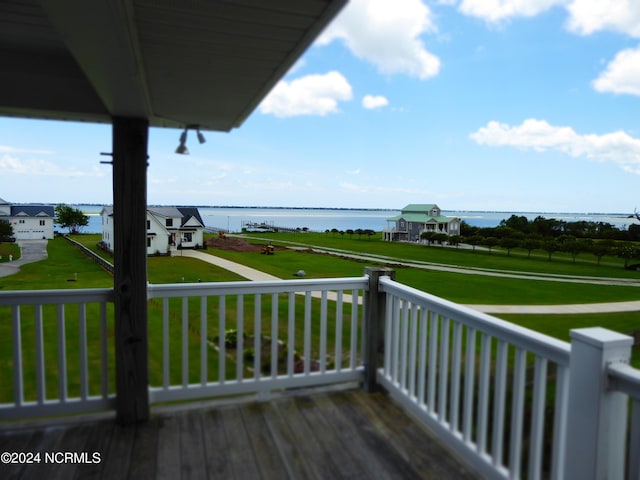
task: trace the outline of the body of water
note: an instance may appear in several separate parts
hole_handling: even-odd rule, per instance
[[[276,227],[297,228],[323,232],[335,228],[339,230],[355,229],[369,229],[380,232],[388,227],[387,219],[400,214],[400,210],[335,209],[247,207],[204,207],[198,207],[206,226],[240,233],[244,225],[251,224],[265,224]],[[471,226],[484,227],[497,227],[501,221],[513,215],[526,216],[530,221],[539,216],[570,222],[583,221],[606,222],[624,230],[637,221],[622,213],[562,213],[540,212],[493,212],[471,211],[446,211],[442,213],[447,216],[458,217]],[[102,226],[100,212],[103,207],[92,205],[74,205],[90,217],[89,226],[83,230],[87,233],[102,233]]]

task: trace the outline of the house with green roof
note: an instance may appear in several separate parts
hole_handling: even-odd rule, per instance
[[[387,219],[388,228],[383,232],[383,239],[387,241],[419,241],[423,232],[442,233],[451,236],[460,234],[460,218],[454,217],[442,216],[442,210],[435,204],[409,204],[402,209],[400,214],[394,217]]]

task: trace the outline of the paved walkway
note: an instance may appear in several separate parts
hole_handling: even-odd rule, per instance
[[[21,255],[19,259],[9,262],[4,262],[0,263],[0,277],[5,277],[17,273],[22,265],[39,261],[47,258],[47,240],[20,240],[17,243],[21,250]]]
[[[620,312],[640,311],[640,301],[629,301],[627,302],[595,303],[591,304],[543,305],[488,305],[470,304],[466,306],[485,313],[544,314],[574,314]],[[249,280],[280,280],[280,278],[240,264],[203,252],[192,250],[182,250],[182,255],[198,259],[236,273]],[[553,277],[532,277],[522,274],[523,278],[553,281],[562,281]],[[586,277],[568,279],[581,283],[590,283]],[[600,277],[594,279],[594,283],[601,283],[604,279]],[[481,274],[481,272],[473,270],[472,274]],[[625,285],[632,283],[622,280]],[[504,275],[511,277],[513,275]]]
[[[184,257],[189,257],[197,259],[236,273],[241,276],[249,280],[255,281],[274,280],[280,280],[280,278],[241,264],[224,259],[210,254],[195,250],[183,249],[180,255]]]

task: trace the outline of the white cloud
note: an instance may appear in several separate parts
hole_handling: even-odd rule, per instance
[[[8,153],[0,155],[0,172],[4,175],[18,175],[41,176],[70,177],[103,177],[105,173],[97,167],[87,170],[82,170],[72,167],[62,167],[52,162],[39,159],[22,159]],[[48,152],[40,151],[37,153],[50,153]],[[0,150],[1,153],[8,150]]]
[[[488,22],[498,22],[517,17],[532,17],[550,9],[555,6],[565,4],[567,0],[462,0],[459,6],[459,11],[463,14],[480,18]]]
[[[259,108],[262,114],[272,114],[277,117],[287,117],[303,115],[315,115],[324,116],[338,111],[338,102],[352,100],[352,87],[343,75],[334,70],[323,75],[309,75],[290,81],[280,81],[263,101]]]
[[[595,90],[602,92],[624,93],[640,96],[640,46],[635,49],[629,49],[623,50],[617,54],[615,58],[608,64],[606,69],[592,84]]]
[[[573,0],[567,7],[570,17],[567,26],[569,30],[582,35],[588,35],[600,30],[612,30],[635,37],[640,37],[640,3],[636,0],[615,0],[611,1],[595,0]]]
[[[320,45],[325,45],[339,38],[355,56],[373,64],[383,74],[405,74],[424,79],[437,75],[440,68],[440,60],[426,49],[420,38],[423,34],[437,31],[429,8],[419,0],[351,0],[348,4],[316,42]]]
[[[569,16],[567,23],[567,29],[577,34],[588,35],[601,30],[612,30],[635,37],[640,37],[640,3],[636,0],[615,0],[611,1],[597,0],[461,0],[458,9],[463,14],[480,18],[491,23],[495,23],[519,17],[532,17],[540,14],[557,6],[565,8]],[[451,5],[454,2],[439,2]]]
[[[551,149],[560,151],[573,157],[582,157],[598,161],[615,163],[624,170],[633,173],[640,174],[640,139],[633,138],[625,132],[619,131],[602,135],[590,134],[579,134],[570,127],[562,127],[554,126],[543,120],[527,119],[521,125],[512,126],[494,121],[490,121],[486,126],[471,134],[470,138],[479,144],[495,147],[508,146],[524,149],[531,149],[541,152]]]
[[[17,154],[22,153],[39,154],[48,155],[54,153],[47,150],[29,149],[25,149],[8,146],[4,145],[0,145],[0,153],[10,153]]]
[[[364,95],[362,102],[363,107],[367,109],[374,109],[383,107],[388,105],[389,103],[388,99],[384,96]]]

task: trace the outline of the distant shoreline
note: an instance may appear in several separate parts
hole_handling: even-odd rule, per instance
[[[274,206],[266,206],[254,205],[250,206],[232,205],[196,205],[150,204],[149,207],[178,207],[212,209],[227,209],[250,210],[262,209],[263,210],[285,210],[302,211],[306,210],[319,211],[358,211],[381,212],[400,212],[401,208],[329,207],[296,207]],[[585,216],[612,216],[622,218],[634,218],[631,213],[617,212],[581,212],[559,211],[524,211],[502,210],[473,210],[451,209],[443,209],[443,212],[452,213],[477,213],[500,214],[533,215],[562,215]],[[100,207],[111,204],[91,203],[71,203],[67,205],[75,207],[85,206]],[[50,205],[54,206],[62,203],[34,203],[20,203],[24,205]]]

